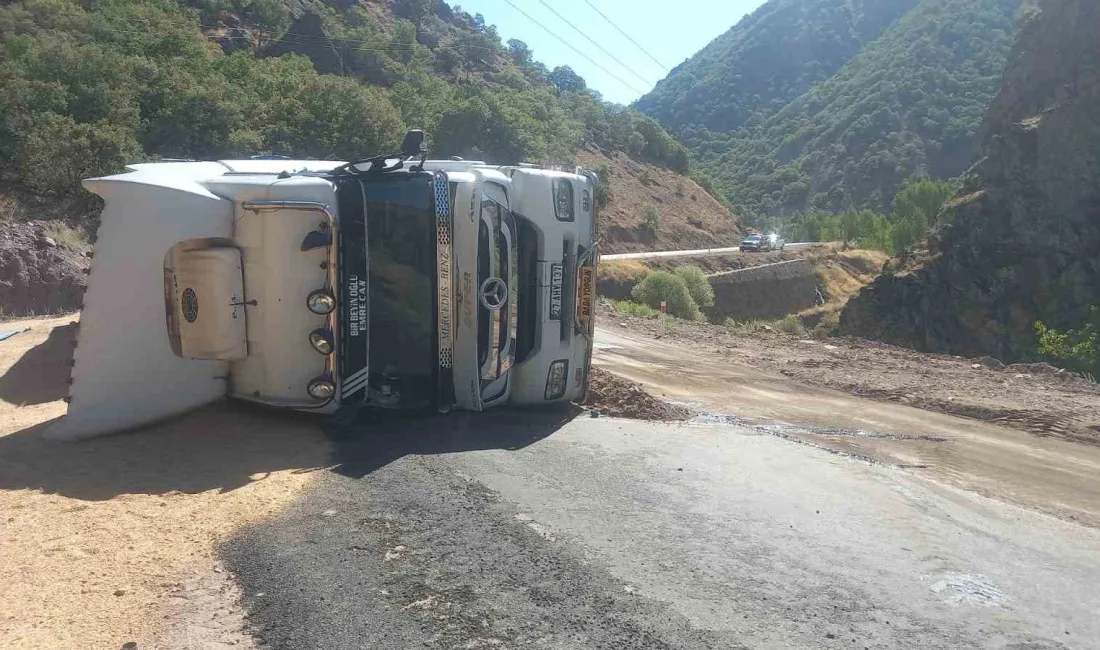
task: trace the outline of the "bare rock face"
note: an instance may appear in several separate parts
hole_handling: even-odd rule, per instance
[[[330,74],[343,74],[345,70],[344,62],[334,43],[324,29],[320,16],[311,11],[296,18],[285,35],[271,45],[265,53],[268,56],[280,56],[290,53],[302,54],[310,59],[318,72]]]
[[[1026,19],[1005,71],[1002,88],[986,117],[983,153],[968,175],[966,190],[947,208],[952,223],[930,242],[930,257],[920,268],[902,274],[884,275],[850,302],[841,316],[841,328],[848,333],[928,350],[1011,359],[1035,343],[1035,321],[1062,328],[1080,326],[1090,304],[1100,304],[1100,109],[1100,4],[1094,0],[1047,0],[1039,12]]]
[[[0,308],[4,317],[46,314],[79,310],[87,279],[85,273],[90,261],[84,254],[60,245],[44,233],[40,222],[13,222],[0,224]]]

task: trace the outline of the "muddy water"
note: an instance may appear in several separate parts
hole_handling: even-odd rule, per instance
[[[727,361],[683,346],[618,332],[598,330],[594,360],[599,366],[643,384],[654,393],[704,412],[704,418],[733,419],[756,430],[866,461],[884,464],[1011,503],[1100,528],[1100,447],[1044,438],[1021,431],[891,403],[878,402],[835,391],[799,384],[785,377]]]

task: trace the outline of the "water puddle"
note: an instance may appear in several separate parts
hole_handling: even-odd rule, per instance
[[[824,450],[830,453],[863,461],[871,464],[899,468],[928,468],[927,464],[892,462],[848,448],[841,448],[844,439],[876,441],[940,443],[948,442],[947,438],[926,434],[893,434],[860,429],[845,429],[830,427],[819,427],[774,421],[765,421],[729,414],[709,412],[700,412],[691,422],[711,424],[732,424],[801,444]],[[821,438],[820,442],[813,438]]]

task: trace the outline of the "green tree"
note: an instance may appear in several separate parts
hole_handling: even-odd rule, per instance
[[[1087,320],[1081,328],[1061,331],[1046,327],[1042,322],[1036,322],[1036,328],[1040,353],[1053,362],[1069,370],[1088,373],[1094,378],[1100,377],[1100,307],[1092,306],[1089,310]]]
[[[697,266],[690,265],[678,267],[673,273],[684,281],[693,300],[700,307],[711,307],[714,303],[714,291],[707,278],[706,274]]]
[[[893,201],[893,211],[896,220],[916,220],[923,219],[924,223],[931,225],[937,224],[944,205],[954,193],[954,187],[950,182],[933,180],[925,177],[908,181],[899,190]]]
[[[550,73],[549,79],[559,93],[580,92],[587,88],[585,80],[581,76],[574,72],[569,65],[555,67]]]
[[[697,320],[701,318],[698,306],[694,301],[686,284],[683,279],[672,273],[656,270],[648,273],[645,278],[632,289],[632,297],[637,301],[648,305],[654,309],[660,309],[662,301],[666,303],[666,308],[669,314],[691,320]]]
[[[660,223],[660,212],[654,205],[647,205],[644,209],[641,224],[642,231],[652,237],[656,236]]]
[[[523,41],[516,39],[512,39],[507,42],[509,55],[514,63],[524,69],[531,64],[533,55],[528,45]]]

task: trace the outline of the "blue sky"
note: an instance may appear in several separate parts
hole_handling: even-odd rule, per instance
[[[504,42],[512,38],[524,41],[533,50],[535,58],[551,68],[561,65],[569,65],[609,101],[627,104],[652,88],[667,72],[636,47],[582,0],[545,0],[546,4],[553,8],[632,70],[638,77],[622,67],[555,15],[539,0],[510,0],[510,2],[615,75],[611,76],[575,53],[503,0],[452,0],[451,4],[471,14],[481,13],[488,24],[495,25]],[[765,0],[588,0],[669,70],[679,64],[761,5]]]

